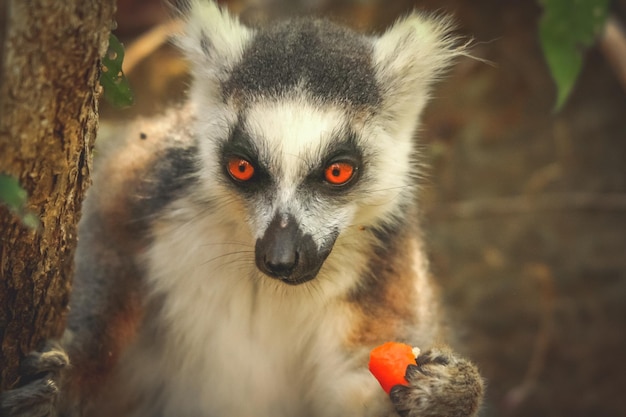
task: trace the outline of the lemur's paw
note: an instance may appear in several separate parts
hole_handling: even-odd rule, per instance
[[[483,397],[483,381],[475,366],[468,361],[455,355],[451,350],[444,349],[432,349],[418,356],[416,365],[409,365],[406,372],[406,380],[409,382],[409,386],[397,385],[392,388],[390,394],[391,399],[399,415],[403,417],[464,417],[473,416],[477,413]]]
[[[41,417],[54,416],[59,393],[59,383],[62,372],[70,363],[66,353],[57,342],[49,341],[41,351],[31,352],[22,362],[20,366],[21,381],[22,385],[17,388],[0,393],[0,416],[13,417]]]

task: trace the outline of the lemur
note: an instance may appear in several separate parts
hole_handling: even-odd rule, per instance
[[[185,29],[176,41],[190,62],[193,76],[188,101],[157,119],[138,121],[121,139],[107,143],[99,153],[93,187],[89,191],[79,229],[75,278],[66,334],[61,341],[29,356],[27,369],[41,377],[27,386],[2,394],[2,411],[5,415],[234,417],[475,416],[481,403],[484,384],[475,366],[446,347],[436,287],[431,281],[419,226],[416,195],[419,155],[414,136],[434,81],[466,50],[450,33],[450,20],[412,12],[380,35],[365,35],[324,20],[296,18],[261,28],[250,28],[209,0],[188,0],[182,11]],[[386,341],[406,342],[423,350],[406,372],[407,386],[397,384],[388,396],[366,368],[370,349]]]

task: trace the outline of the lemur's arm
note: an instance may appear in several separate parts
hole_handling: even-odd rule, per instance
[[[180,181],[188,181],[189,170],[195,165],[192,138],[189,128],[189,110],[177,108],[155,119],[139,120],[125,129],[120,140],[106,138],[98,156],[100,164],[91,191],[93,195],[86,202],[79,232],[80,240],[76,256],[76,270],[65,345],[72,363],[70,380],[66,383],[67,394],[63,401],[84,408],[90,406],[84,401],[98,395],[98,387],[106,386],[105,381],[127,347],[132,342],[143,323],[145,284],[141,255],[153,238],[150,233],[161,209],[183,191]]]
[[[483,381],[476,367],[472,363],[444,345],[449,336],[449,329],[443,323],[444,313],[439,305],[439,293],[425,264],[426,260],[421,247],[416,213],[408,213],[405,224],[376,235],[381,243],[369,261],[369,278],[361,283],[360,291],[352,295],[355,311],[352,322],[356,325],[354,335],[357,345],[364,346],[379,344],[380,340],[402,342],[421,349],[421,354],[416,359],[417,365],[408,365],[405,376],[408,385],[395,385],[390,392],[390,399],[397,413],[402,417],[425,417],[429,416],[456,417],[471,417],[478,413],[484,391]]]

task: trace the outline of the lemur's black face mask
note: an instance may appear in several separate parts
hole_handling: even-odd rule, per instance
[[[304,234],[293,216],[279,213],[274,216],[262,238],[258,239],[255,246],[255,261],[258,268],[264,273],[285,283],[292,285],[302,284],[316,277],[325,260],[332,250],[334,239],[320,249],[316,245],[311,235]]]

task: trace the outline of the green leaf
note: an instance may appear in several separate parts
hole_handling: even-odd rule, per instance
[[[583,55],[586,49],[592,45],[595,39],[604,26],[608,13],[609,0],[541,0],[544,10],[540,23],[539,31],[542,48],[552,75],[557,85],[557,97],[555,110],[559,110],[570,95],[582,67]]]
[[[33,212],[29,211],[26,207],[28,196],[27,192],[21,187],[18,181],[14,177],[4,174],[0,174],[0,202],[6,205],[10,211],[16,214],[24,224],[32,229],[38,229],[40,226],[40,220]]]
[[[0,201],[6,205],[12,211],[18,210],[26,204],[27,200],[27,192],[21,187],[16,179],[10,176],[4,174],[0,174]]]
[[[109,44],[107,52],[102,59],[102,72],[100,78],[100,83],[104,90],[104,96],[107,101],[115,107],[127,107],[133,104],[134,98],[129,83],[122,70],[122,66],[124,55],[124,50],[123,46],[115,36],[111,34],[109,40]]]

